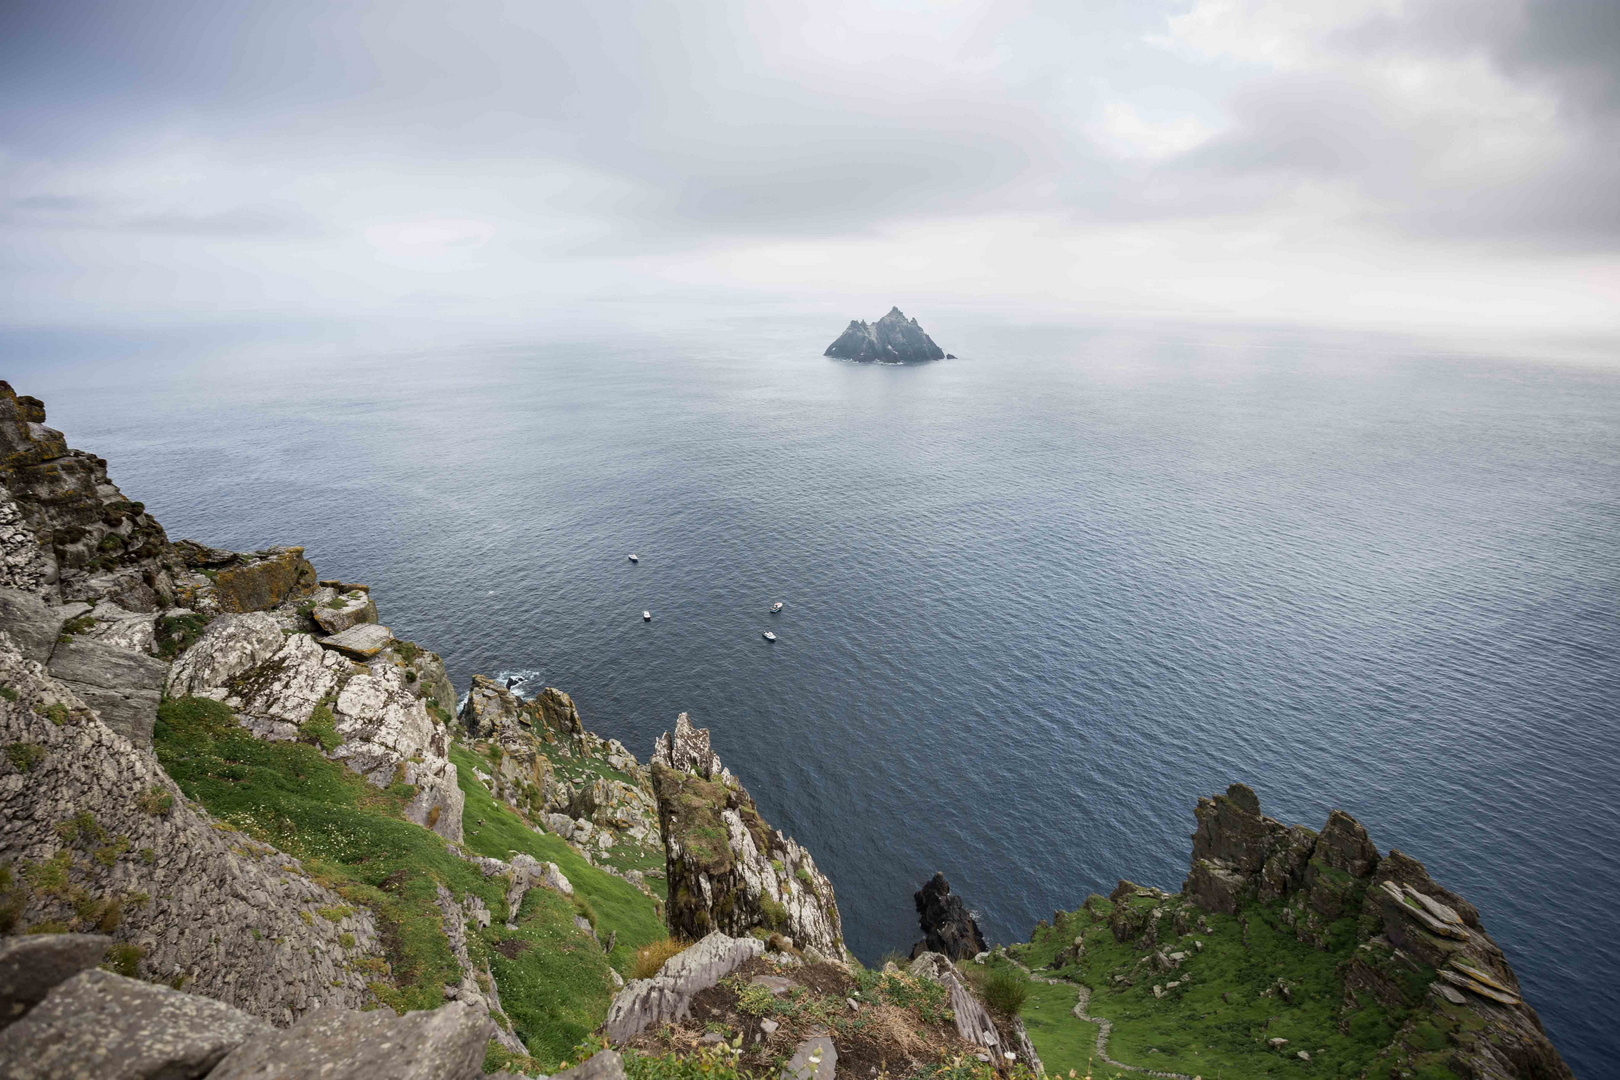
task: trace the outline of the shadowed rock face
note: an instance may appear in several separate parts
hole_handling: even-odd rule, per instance
[[[946,354],[913,319],[908,320],[896,306],[875,324],[853,319],[844,333],[826,349],[824,356],[865,362],[908,363],[942,359]]]
[[[987,948],[979,926],[968,911],[959,896],[952,894],[948,883],[941,873],[937,873],[913,897],[925,939],[913,946],[912,955],[915,959],[924,952],[942,953],[954,960],[976,956]]]
[[[813,947],[833,959],[842,959],[844,951],[840,919],[831,883],[816,867],[808,851],[763,821],[748,793],[723,765],[710,747],[708,730],[694,728],[685,713],[679,715],[674,732],[658,738],[650,765],[665,850],[669,897],[665,916],[671,931],[697,940],[716,930],[743,937],[756,928],[782,932],[801,947]]]

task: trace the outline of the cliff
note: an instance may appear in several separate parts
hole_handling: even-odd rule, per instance
[[[938,875],[914,897],[925,936],[909,963],[869,971],[845,950],[834,887],[804,847],[774,828],[685,713],[642,765],[621,742],[592,733],[569,695],[551,687],[527,700],[478,675],[460,708],[439,656],[392,633],[366,585],[319,577],[298,546],[234,552],[169,537],[139,504],[126,501],[99,458],[69,449],[38,403],[0,382],[0,1077],[471,1077],[498,1069],[603,1080],[699,1076],[868,1080],[874,1073],[976,1080],[1088,1069],[1094,1060],[1168,1076],[1268,1076],[1308,1066],[1338,1076],[1569,1077],[1478,912],[1398,850],[1381,855],[1359,823],[1336,811],[1320,832],[1268,819],[1246,786],[1198,802],[1190,874],[1177,895],[1126,883],[1039,927],[1028,944],[988,951],[967,908]]]
[[[1006,950],[1009,960],[1050,971],[1071,994],[1073,1019],[1095,1035],[1098,1056],[1122,1069],[1152,1068],[1162,1075],[1276,1075],[1306,1064],[1329,1075],[1494,1078],[1568,1078],[1572,1076],[1519,991],[1517,979],[1472,906],[1431,879],[1420,863],[1396,850],[1381,857],[1362,826],[1346,813],[1334,810],[1321,832],[1264,817],[1252,789],[1236,783],[1224,794],[1198,800],[1190,872],[1179,894],[1122,882],[1107,898],[1098,896],[1038,927],[1029,944]],[[1053,1033],[1035,1030],[1036,1048]]]
[[[946,353],[922,330],[915,318],[908,320],[896,306],[873,325],[853,319],[847,328],[825,351],[825,356],[864,362],[909,363],[943,359]]]

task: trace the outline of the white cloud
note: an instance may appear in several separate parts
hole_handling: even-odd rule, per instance
[[[1131,104],[1122,100],[1104,103],[1099,118],[1086,129],[1094,140],[1116,155],[1127,158],[1163,158],[1186,152],[1209,140],[1216,128],[1197,117],[1183,116],[1160,120],[1148,120]]]

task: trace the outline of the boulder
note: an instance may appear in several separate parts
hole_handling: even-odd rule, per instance
[[[49,666],[50,674],[67,685],[90,707],[96,710],[103,723],[138,746],[152,746],[152,731],[170,665],[149,655],[101,642],[75,637],[55,647]]]
[[[302,547],[271,548],[259,553],[258,557],[218,570],[213,577],[214,596],[221,611],[231,613],[263,611],[279,606],[289,600],[309,595],[316,587],[316,575],[312,565],[304,559]]]
[[[51,989],[87,969],[95,968],[102,960],[113,939],[102,934],[36,934],[0,939],[0,1028],[9,1025],[45,998]]]
[[[223,1003],[98,970],[88,970],[57,986],[30,1013],[0,1032],[0,1075],[9,1080],[63,1080],[82,1077],[88,1080],[185,1080],[204,1076],[232,1050],[253,1037],[270,1030],[266,1023]]]
[[[806,1039],[797,1044],[792,1056],[782,1071],[782,1080],[834,1080],[837,1060],[837,1055],[832,1039],[824,1034]]]
[[[987,950],[980,928],[959,897],[951,893],[949,885],[942,873],[937,873],[914,896],[914,902],[925,938],[912,949],[914,957],[926,951],[945,954],[954,960],[975,956]]]
[[[377,609],[368,592],[355,590],[343,594],[328,602],[316,604],[309,613],[315,622],[328,634],[338,634],[358,624],[377,622]]]
[[[599,1051],[577,1066],[554,1074],[551,1080],[624,1080],[625,1074],[622,1056],[616,1051],[609,1049]]]
[[[922,329],[915,319],[908,320],[896,306],[873,325],[853,319],[847,328],[826,350],[824,356],[866,362],[908,363],[942,359],[946,354]]]
[[[170,698],[189,695],[220,697],[222,691],[232,680],[267,661],[282,650],[286,640],[281,627],[271,615],[261,612],[220,616],[213,620],[198,639],[175,662],[168,672],[167,691]]]
[[[371,1080],[380,1076],[396,1080],[480,1080],[486,1044],[496,1028],[486,1015],[467,1003],[451,1002],[437,1009],[398,1016],[386,1008],[365,1012],[335,1008],[317,1009],[289,1029],[265,1032],[239,1045],[209,1076],[210,1080]]]
[[[319,639],[319,644],[360,659],[370,659],[378,654],[393,641],[392,634],[388,627],[373,623],[362,623],[351,627],[335,635]]]
[[[631,980],[613,999],[601,1030],[610,1041],[621,1044],[658,1025],[679,1022],[689,1016],[692,997],[713,986],[745,962],[764,953],[765,943],[753,937],[733,938],[717,931],[667,960],[653,979]]]

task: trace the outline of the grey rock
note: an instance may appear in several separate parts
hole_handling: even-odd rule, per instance
[[[1006,1045],[997,1027],[985,1007],[969,989],[950,959],[941,953],[926,952],[910,963],[909,974],[943,984],[947,989],[957,1031],[967,1041],[984,1047],[998,1054],[1012,1052],[1020,1054],[1028,1065],[1038,1073],[1042,1070],[1040,1061],[1020,1022],[1013,1023],[1013,1044]]]
[[[73,689],[84,702],[98,712],[103,723],[138,746],[150,747],[157,708],[169,668],[165,662],[145,654],[102,642],[76,637],[55,647],[49,666],[50,673]]]
[[[756,975],[749,980],[751,985],[761,986],[768,990],[774,995],[781,995],[790,991],[795,985],[792,981],[784,977],[767,975]]]
[[[716,931],[738,936],[760,929],[788,934],[807,952],[811,947],[836,957],[844,954],[840,919],[833,887],[805,848],[764,821],[750,796],[712,750],[708,730],[694,727],[686,713],[681,713],[672,732],[657,739],[650,766],[669,887],[666,921],[673,931],[694,938]],[[725,836],[725,847],[721,850],[714,837]]]
[[[335,598],[333,602],[341,606],[333,607],[327,603],[318,603],[308,612],[314,621],[329,634],[338,634],[358,624],[375,623],[377,619],[377,610],[368,592],[355,590]]]
[[[16,692],[17,701],[0,698],[0,743],[37,743],[45,755],[26,775],[0,764],[0,865],[66,852],[74,885],[95,902],[124,899],[115,937],[138,952],[136,974],[165,981],[182,976],[187,991],[217,999],[272,1022],[289,1023],[320,1001],[358,1006],[369,1000],[366,972],[354,963],[382,953],[373,916],[363,908],[335,922],[317,912],[346,906],[341,896],[312,882],[293,857],[220,825],[187,801],[151,755],[98,721],[73,691],[21,655],[7,636],[0,632],[0,683]],[[58,920],[74,927],[93,925],[70,898],[39,890],[26,895],[18,926]],[[93,816],[95,833],[64,844],[57,825],[81,812]],[[99,847],[115,837],[119,844],[94,857]],[[147,894],[144,903],[126,900],[134,892]]]
[[[46,426],[44,405],[38,399],[17,394],[10,385],[0,380],[0,586],[23,589],[50,600],[93,600],[110,596],[131,610],[151,611],[171,590],[166,566],[171,554],[167,536],[139,503],[129,501],[109,479],[104,459],[68,447],[62,433]]]
[[[616,1051],[608,1049],[598,1052],[585,1061],[574,1067],[555,1074],[550,1080],[624,1080],[625,1075],[622,1056]]]
[[[20,1020],[0,1032],[0,1076],[8,1080],[159,1080],[186,1080],[204,1076],[234,1048],[269,1028],[265,1023],[223,1003],[97,970],[85,971],[53,989],[44,1000]]]
[[[366,1012],[333,1008],[319,1008],[288,1029],[266,1032],[238,1046],[209,1076],[210,1080],[368,1080],[382,1076],[395,1080],[476,1080],[481,1076],[485,1047],[495,1028],[486,1015],[470,1005],[454,1001],[432,1011],[412,1012],[399,1017],[386,1009]]]
[[[51,989],[87,969],[97,967],[114,939],[101,934],[37,934],[0,940],[0,1028],[9,1025],[45,998]]]
[[[51,607],[35,593],[19,589],[0,587],[0,629],[9,633],[27,659],[42,663],[47,662],[57,642],[57,637],[65,617],[64,609]]]
[[[174,697],[189,695],[220,697],[219,691],[228,686],[231,681],[275,656],[283,647],[285,639],[281,628],[272,615],[262,612],[222,615],[210,623],[201,636],[174,663],[168,675],[167,693]]]
[[[825,351],[825,356],[866,362],[907,363],[942,359],[946,354],[921,328],[915,319],[908,320],[896,306],[873,325],[853,319],[844,332]]]
[[[650,1028],[666,1022],[679,1022],[689,1016],[691,999],[702,990],[712,987],[746,961],[764,953],[764,944],[755,938],[733,938],[717,931],[667,960],[655,978],[631,981],[615,996],[601,1030],[611,1042],[622,1044]]]
[[[783,1080],[834,1080],[838,1055],[830,1037],[822,1035],[809,1038],[799,1043],[782,1073]]]
[[[367,659],[375,656],[393,641],[392,634],[388,627],[373,623],[365,623],[353,626],[335,635],[319,639],[319,644],[358,658]]]

